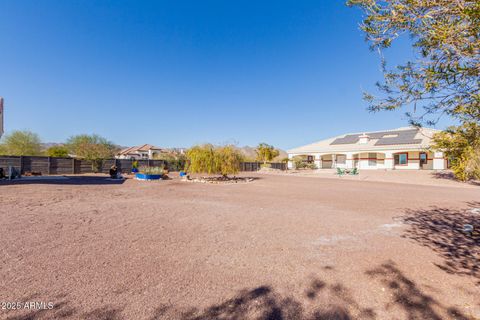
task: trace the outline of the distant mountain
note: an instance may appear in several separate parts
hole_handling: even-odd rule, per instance
[[[47,143],[41,143],[41,148],[42,150],[46,150],[51,147],[56,146],[61,146],[65,144],[61,143],[57,143],[49,142]]]

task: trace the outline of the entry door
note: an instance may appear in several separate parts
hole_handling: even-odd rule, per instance
[[[427,165],[428,161],[428,157],[427,153],[423,152],[422,151],[419,155],[420,162],[420,166],[422,169]]]
[[[377,165],[377,154],[375,153],[369,153],[368,156],[368,163],[370,167],[378,166]]]

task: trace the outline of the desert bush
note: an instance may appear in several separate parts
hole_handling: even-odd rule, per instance
[[[46,150],[46,154],[50,157],[60,157],[64,158],[69,156],[69,154],[68,149],[64,146],[52,146]]]
[[[455,127],[451,127],[446,130],[435,135],[433,141],[432,149],[442,151],[451,159],[451,167],[457,179],[464,181],[471,179],[480,179],[480,125],[475,123],[466,123],[461,126]]]
[[[102,137],[94,134],[92,135],[81,135],[73,136],[67,140],[66,146],[70,152],[78,158],[87,160],[92,162],[92,168],[94,172],[97,172],[101,166],[102,160],[112,158],[117,150],[114,144]]]
[[[162,160],[167,163],[167,168],[172,171],[179,171],[184,169],[185,165],[187,159],[185,154],[172,152],[163,152],[159,154],[158,154],[153,158],[157,160]]]
[[[5,135],[2,140],[2,144],[0,146],[0,151],[3,155],[22,156],[35,156],[42,155],[41,145],[41,141],[38,135],[30,131],[14,131],[9,134]]]
[[[139,172],[150,175],[163,175],[164,171],[164,167],[160,166],[154,167],[142,166],[139,168]]]
[[[306,162],[304,158],[300,156],[296,156],[292,159],[295,169],[317,169],[317,166],[314,164],[316,163],[310,163]]]

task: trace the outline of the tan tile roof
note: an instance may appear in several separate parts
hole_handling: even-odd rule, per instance
[[[158,147],[148,144],[143,144],[145,145],[131,147],[124,149],[118,153],[121,155],[134,154],[138,152],[147,152],[150,150],[163,150],[162,148]]]

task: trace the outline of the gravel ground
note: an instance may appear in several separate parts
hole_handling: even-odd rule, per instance
[[[78,177],[66,180],[31,181],[20,184],[0,183],[0,303],[0,319],[287,319],[480,319],[480,239],[466,236],[458,230],[465,223],[480,219],[474,208],[480,207],[480,188],[462,188],[350,180],[262,174],[254,182],[224,185],[185,183],[176,179],[158,182],[144,182],[128,179],[121,184],[98,177]],[[25,302],[52,302],[53,308],[25,308]],[[21,310],[4,310],[12,308],[11,302],[20,302]]]

